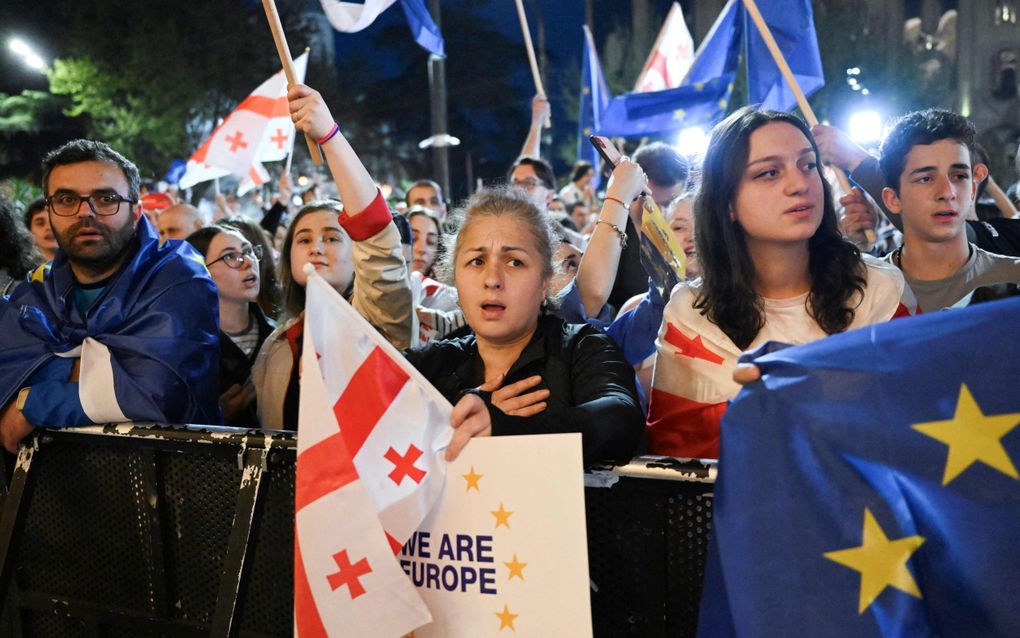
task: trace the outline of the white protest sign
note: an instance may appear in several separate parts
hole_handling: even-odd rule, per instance
[[[457,460],[447,467],[445,490],[440,502],[396,558],[426,602],[435,621],[413,632],[414,638],[453,638],[463,636],[568,636],[582,638],[592,635],[580,434],[472,438]]]

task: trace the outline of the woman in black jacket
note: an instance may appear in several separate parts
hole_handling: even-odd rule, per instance
[[[456,431],[446,457],[453,459],[471,436],[581,432],[585,463],[600,460],[628,460],[637,450],[643,434],[644,418],[636,394],[633,371],[610,338],[586,325],[570,325],[544,312],[554,269],[553,259],[555,240],[547,217],[520,192],[503,188],[477,192],[458,214],[463,218],[458,234],[447,237],[442,273],[457,287],[459,302],[471,332],[469,336],[435,342],[407,354],[410,361],[455,405],[452,421]]]

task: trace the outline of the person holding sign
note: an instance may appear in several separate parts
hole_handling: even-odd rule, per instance
[[[719,423],[728,402],[741,388],[731,377],[741,352],[772,340],[799,345],[831,334],[887,320],[904,311],[899,303],[904,284],[902,276],[888,265],[861,253],[841,235],[828,184],[822,176],[818,149],[805,122],[790,114],[747,108],[738,110],[715,127],[705,159],[703,178],[694,206],[697,251],[703,279],[679,284],[668,302],[659,334],[648,421],[649,450],[654,453],[688,457],[713,458],[718,457]]]
[[[584,461],[628,459],[636,452],[642,436],[643,418],[636,393],[633,371],[611,339],[588,325],[570,325],[545,311],[554,272],[555,239],[547,216],[520,190],[501,188],[477,192],[456,215],[462,220],[458,234],[445,236],[444,271],[456,286],[461,307],[472,335],[433,343],[408,353],[408,359],[455,405],[451,420],[456,432],[446,454],[452,461],[472,436],[581,432]]]

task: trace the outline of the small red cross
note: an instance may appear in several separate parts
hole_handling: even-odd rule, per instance
[[[271,138],[271,141],[277,144],[279,150],[283,150],[285,144],[289,137],[283,133],[282,129],[278,128],[277,130],[277,134]]]
[[[238,148],[248,148],[248,143],[243,141],[243,139],[241,131],[236,131],[234,137],[226,136],[225,141],[231,145],[230,152],[236,152]]]
[[[338,572],[327,576],[328,583],[334,591],[347,584],[352,601],[366,592],[358,579],[372,571],[366,557],[353,564],[349,560],[347,549],[333,555],[334,560],[339,568]]]
[[[408,448],[407,452],[403,455],[399,453],[391,446],[383,457],[396,465],[395,468],[388,476],[399,486],[406,475],[416,482],[420,484],[427,472],[413,465],[422,455],[422,451],[412,444]]]

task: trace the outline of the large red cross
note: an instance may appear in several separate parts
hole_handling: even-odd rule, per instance
[[[230,152],[236,152],[238,148],[247,148],[248,143],[243,141],[242,131],[236,131],[234,137],[226,136],[225,141],[230,144]]]
[[[427,472],[413,465],[422,455],[422,451],[411,443],[406,453],[402,455],[391,446],[383,457],[395,465],[394,469],[388,476],[395,484],[400,485],[405,476],[409,477],[417,483],[421,483],[422,479],[426,476]]]
[[[351,599],[355,599],[366,592],[358,579],[372,571],[366,557],[353,564],[350,561],[346,548],[332,556],[339,569],[339,572],[327,576],[328,583],[334,591],[347,584]]]
[[[283,133],[282,129],[278,128],[277,130],[277,134],[271,138],[271,141],[277,144],[279,150],[283,150],[285,144],[289,137]]]

